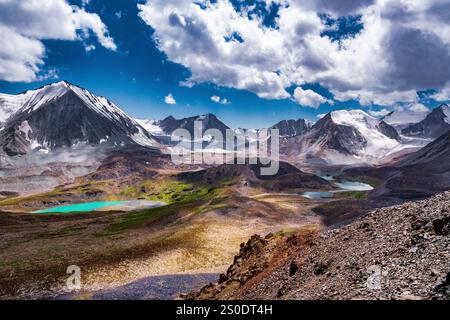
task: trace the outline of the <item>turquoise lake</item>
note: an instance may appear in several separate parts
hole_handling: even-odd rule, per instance
[[[329,191],[320,191],[318,192],[304,192],[300,194],[302,196],[309,199],[317,199],[328,198],[332,198],[334,197],[334,193]]]
[[[299,193],[304,197],[310,199],[317,199],[334,198],[335,193],[349,191],[368,191],[373,190],[373,187],[368,184],[363,183],[359,182],[347,181],[343,181],[335,184],[340,188],[339,190],[325,191],[316,191]],[[333,180],[328,180],[331,181]]]
[[[33,212],[34,213],[60,213],[81,212],[87,212],[94,211],[106,207],[123,204],[128,201],[101,201],[99,202],[91,202],[79,204],[68,205],[50,208]]]

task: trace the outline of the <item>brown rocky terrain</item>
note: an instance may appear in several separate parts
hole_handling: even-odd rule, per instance
[[[184,180],[175,167],[165,169],[164,157],[146,159],[146,151],[133,150],[129,154],[135,161],[130,161],[124,151],[112,154],[104,160],[95,172],[75,179],[73,183],[60,186],[48,192],[23,197],[15,193],[0,192],[0,299],[40,299],[59,296],[65,293],[66,270],[69,265],[78,265],[82,271],[82,292],[73,293],[87,299],[97,291],[118,288],[138,280],[141,290],[139,295],[132,289],[126,296],[136,298],[154,297],[167,298],[156,286],[145,287],[148,281],[139,281],[149,277],[163,276],[171,286],[176,284],[175,278],[181,274],[188,279],[199,274],[217,274],[224,271],[232,261],[240,243],[255,233],[288,232],[302,227],[321,228],[320,219],[311,210],[315,203],[295,193],[268,193],[264,190],[241,185],[241,179],[246,180],[246,175],[216,177],[214,170],[191,171],[194,178]],[[166,202],[167,206],[156,208],[141,208],[134,211],[122,210],[103,212],[33,214],[32,211],[53,206],[92,201],[135,200]],[[195,172],[214,173],[214,180],[210,183],[205,179],[197,179]],[[262,183],[268,181],[255,178]],[[295,173],[299,170],[292,166]]]
[[[183,181],[191,181],[212,184],[225,179],[230,179],[239,178],[246,184],[253,187],[259,187],[266,190],[273,191],[277,191],[299,189],[317,189],[328,190],[333,188],[332,184],[328,181],[313,174],[303,172],[296,167],[286,162],[281,161],[279,164],[279,169],[276,175],[269,175],[267,176],[261,175],[261,168],[264,166],[260,164],[226,164],[201,170],[184,172],[179,174],[178,178]]]
[[[378,209],[356,220],[351,224],[339,229],[320,232],[304,230],[288,237],[270,234],[264,238],[255,235],[246,243],[241,244],[241,249],[226,273],[221,275],[217,284],[211,284],[185,298],[192,299],[400,299],[404,300],[421,299],[450,299],[450,191],[419,202],[410,202],[396,206]]]

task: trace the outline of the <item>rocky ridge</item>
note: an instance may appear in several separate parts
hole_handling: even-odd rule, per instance
[[[198,291],[187,296],[188,299],[395,299],[406,300],[429,299],[450,299],[450,191],[419,202],[409,202],[396,206],[376,210],[340,229],[321,232],[305,231],[286,237],[269,235],[264,238],[255,235],[245,244],[241,244],[241,250],[226,273],[221,275],[217,284],[211,284]]]

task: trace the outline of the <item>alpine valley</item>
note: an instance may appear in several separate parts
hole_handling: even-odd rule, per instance
[[[262,161],[251,162],[250,158],[237,152],[232,155],[241,161],[218,165],[197,163],[175,164],[169,155],[175,146],[170,136],[176,129],[185,129],[194,136],[195,122],[201,122],[203,131],[215,128],[225,136],[227,131],[257,133],[262,129],[233,128],[211,113],[180,119],[170,116],[162,120],[132,118],[111,101],[76,85],[62,81],[16,95],[0,94],[0,299],[174,299],[180,297],[199,299],[299,299],[393,298],[404,299],[450,299],[450,197],[450,106],[443,104],[428,112],[396,111],[382,117],[375,117],[361,110],[340,110],[330,112],[314,123],[303,119],[285,119],[268,129],[279,129],[280,155],[279,171],[274,175],[261,175]],[[374,266],[389,270],[389,283],[384,291],[373,291],[366,283],[366,269]],[[67,266],[78,265],[82,274],[82,290],[67,292]],[[230,153],[219,145],[215,153]]]

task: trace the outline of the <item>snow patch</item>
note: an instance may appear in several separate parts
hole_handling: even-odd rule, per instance
[[[445,116],[444,121],[449,124],[450,124],[450,106],[447,105],[443,105],[442,108],[443,112]]]
[[[29,125],[28,120],[27,122],[26,120],[22,122],[18,128],[24,135],[25,139],[28,141],[30,141],[30,133],[32,132],[32,128]]]
[[[383,156],[387,154],[392,150],[400,145],[400,142],[385,135],[379,130],[380,123],[381,121],[369,115],[361,110],[341,110],[332,112],[331,115],[333,122],[339,125],[349,126],[355,128],[367,142],[366,148],[360,151],[360,155],[373,157],[375,158]]]
[[[161,136],[165,134],[163,130],[159,125],[159,121],[155,120],[135,119],[134,118],[135,121],[150,133],[153,135]]]
[[[0,123],[6,122],[10,117],[20,109],[24,102],[27,98],[26,94],[15,95],[1,94],[0,95]]]
[[[33,131],[28,122],[26,120],[22,122],[18,128],[21,133],[22,131],[24,138],[29,142],[31,150],[37,149],[42,147],[40,143],[34,139],[33,140],[31,134]]]
[[[149,138],[144,134],[141,132],[140,132],[130,136],[131,139],[136,143],[142,146],[155,146],[157,145],[155,141],[153,139]],[[120,146],[124,146],[123,142]]]
[[[420,122],[425,119],[429,112],[416,112],[408,110],[404,111],[395,111],[383,118],[383,119],[386,123],[395,127],[406,127],[407,125],[416,123]]]

